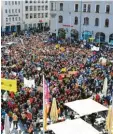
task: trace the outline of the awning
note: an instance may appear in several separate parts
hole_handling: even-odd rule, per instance
[[[85,31],[84,30],[83,35],[89,35],[89,36],[93,34],[89,31]]]
[[[80,119],[71,120],[67,120],[63,122],[50,125],[47,127],[50,131],[51,130],[56,134],[99,134],[99,131],[98,131],[93,127],[89,124],[85,122],[85,121],[79,118]]]
[[[89,115],[93,113],[95,113],[108,110],[109,109],[104,106],[91,99],[85,99],[83,100],[79,100],[67,103],[65,103],[65,105],[73,110],[79,114],[80,116]]]

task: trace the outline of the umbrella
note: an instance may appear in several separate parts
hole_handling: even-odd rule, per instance
[[[5,134],[10,134],[10,126],[9,117],[6,113],[5,118],[4,128]]]
[[[109,134],[113,134],[113,107],[110,106],[108,112],[108,114],[106,120],[106,130],[108,130]]]
[[[107,96],[106,95],[107,90],[108,84],[107,80],[108,82],[107,78],[107,76],[104,80],[103,89],[102,93],[103,91],[103,95]]]
[[[50,117],[53,122],[56,122],[58,119],[58,114],[57,107],[56,100],[57,99],[53,98],[52,107],[51,108]]]

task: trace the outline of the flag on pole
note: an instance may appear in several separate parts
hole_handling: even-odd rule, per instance
[[[112,134],[113,134],[113,107],[109,107],[108,114],[106,120],[106,131],[107,129],[109,133]]]
[[[47,116],[48,110],[47,107],[48,109],[50,95],[49,87],[43,75],[43,130],[46,131],[47,129]]]
[[[57,107],[56,100],[57,99],[53,98],[51,110],[50,115],[52,121],[55,122],[58,120],[58,112]]]

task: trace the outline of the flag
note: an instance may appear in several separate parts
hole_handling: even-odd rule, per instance
[[[103,89],[102,93],[103,91],[103,95],[105,95],[105,97],[107,93],[108,81],[107,76],[104,80]]]
[[[8,91],[9,91],[12,92],[10,91],[17,92],[17,80],[5,79],[1,79],[1,89]]]
[[[113,107],[109,107],[108,114],[106,120],[106,131],[107,129],[109,133],[112,134],[113,134]]]
[[[51,110],[50,115],[52,121],[55,122],[58,120],[58,112],[57,107],[56,100],[57,99],[53,98]]]
[[[43,130],[46,131],[47,129],[47,116],[48,110],[47,107],[48,109],[50,95],[49,87],[43,75]]]

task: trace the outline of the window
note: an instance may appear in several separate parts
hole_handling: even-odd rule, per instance
[[[89,3],[88,6],[87,12],[91,12],[91,5]]]
[[[40,13],[38,13],[38,18],[40,18]]]
[[[14,21],[14,17],[13,16],[12,21]]]
[[[25,24],[25,29],[27,29],[27,24]]]
[[[38,11],[40,11],[40,6],[38,6]]]
[[[5,1],[5,5],[7,5],[7,1]]]
[[[109,19],[106,19],[105,22],[105,27],[109,27]]]
[[[29,28],[32,28],[32,24],[29,24]]]
[[[19,20],[20,22],[20,18],[19,16]]]
[[[25,3],[28,3],[28,0],[25,0]]]
[[[12,5],[14,5],[14,1],[12,1]]]
[[[63,3],[60,3],[60,11],[63,11]]]
[[[30,11],[32,11],[32,6],[30,6]]]
[[[83,12],[86,12],[86,4],[84,4],[83,7]]]
[[[42,6],[42,10],[44,10],[44,6]]]
[[[9,18],[10,23],[11,22],[11,18]]]
[[[36,28],[36,24],[37,23],[33,24],[33,27]]]
[[[18,5],[20,5],[20,1],[18,1]]]
[[[6,18],[6,22],[8,22],[8,18]]]
[[[53,11],[53,3],[51,3],[51,11]]]
[[[11,4],[9,0],[9,6]]]
[[[15,1],[15,5],[17,5],[17,1]]]
[[[75,25],[79,24],[78,23],[78,17],[75,17]]]
[[[38,3],[40,3],[40,0],[38,0]]]
[[[90,18],[86,17],[84,19],[84,25],[89,25],[89,19]]]
[[[15,13],[17,13],[17,9],[15,9]]]
[[[59,16],[59,23],[63,23],[63,16]]]
[[[96,5],[96,13],[99,13],[100,7],[100,5]]]
[[[95,26],[99,26],[99,18],[96,18],[95,21]]]
[[[25,11],[28,11],[28,6],[25,6]]]
[[[17,17],[15,17],[15,21],[17,21]]]
[[[48,6],[46,4],[45,9],[46,10],[48,10]]]
[[[11,13],[11,10],[9,8],[9,13]]]
[[[36,13],[34,13],[34,18],[36,18]]]
[[[32,13],[30,13],[30,19],[32,19]]]
[[[14,13],[14,9],[12,9],[12,13]]]
[[[46,0],[45,3],[49,2]]]
[[[7,9],[5,9],[5,13],[7,13]]]
[[[34,6],[34,11],[36,11],[36,6]]]
[[[34,0],[34,3],[36,3],[36,0]]]
[[[44,18],[44,13],[42,13],[42,18]]]
[[[26,19],[28,19],[28,14],[24,15],[26,16]]]
[[[45,2],[42,0],[42,4],[43,3]]]
[[[48,17],[48,13],[45,13],[45,17],[47,18]]]
[[[75,12],[78,12],[78,4],[75,4]]]
[[[19,14],[20,13],[20,9],[18,9]]]
[[[30,0],[30,3],[32,3],[32,0]]]
[[[106,5],[106,13],[109,13],[110,11],[110,5]]]

